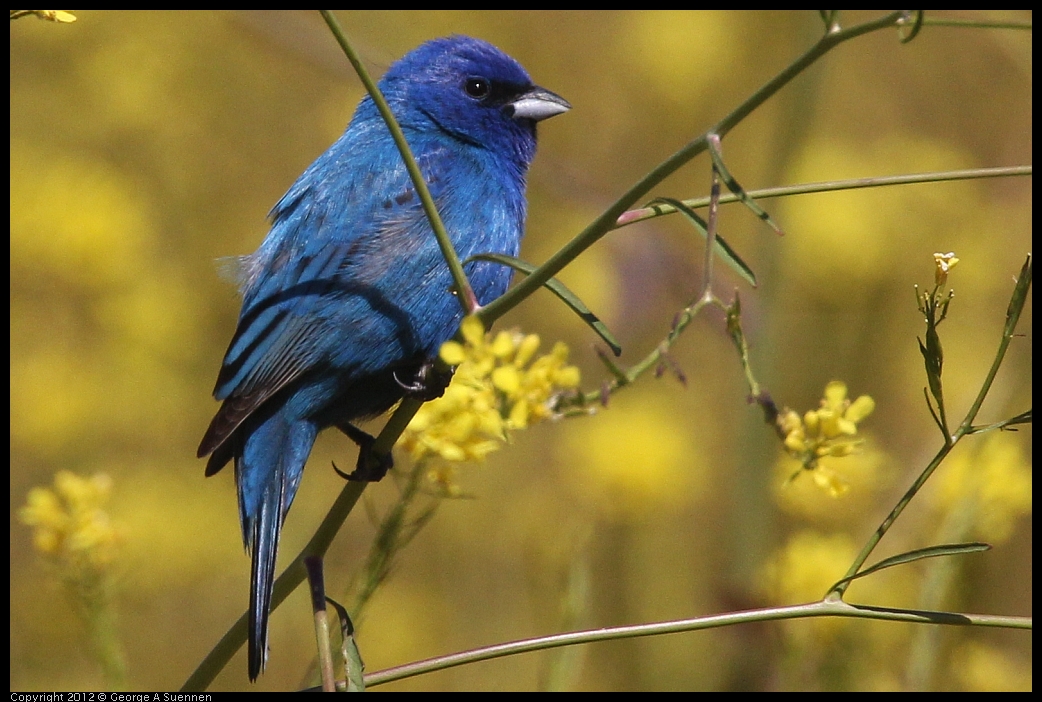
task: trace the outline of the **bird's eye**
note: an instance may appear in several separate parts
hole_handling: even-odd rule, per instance
[[[465,85],[465,90],[469,96],[476,99],[480,99],[486,97],[490,92],[491,88],[490,83],[487,79],[476,77],[471,77],[466,80]]]

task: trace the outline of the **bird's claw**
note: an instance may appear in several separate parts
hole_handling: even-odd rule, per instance
[[[337,474],[346,480],[362,482],[376,482],[382,479],[393,466],[393,459],[390,453],[379,455],[372,449],[376,439],[371,435],[348,423],[336,425],[341,431],[359,446],[359,453],[355,471],[349,474],[345,473],[334,464],[333,467]]]
[[[405,392],[407,396],[424,402],[439,398],[443,395],[451,380],[453,373],[451,369],[441,369],[434,359],[428,359],[418,368],[411,380],[404,382],[399,378],[396,372],[392,373],[394,380]]]

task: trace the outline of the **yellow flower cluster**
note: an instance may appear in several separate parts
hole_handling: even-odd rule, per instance
[[[558,342],[549,354],[535,357],[540,341],[538,336],[502,331],[495,335],[486,333],[479,318],[472,316],[463,321],[461,328],[464,343],[449,340],[441,347],[440,356],[444,362],[457,368],[452,381],[442,397],[424,404],[411,421],[397,443],[415,460],[436,456],[454,462],[482,459],[508,439],[508,432],[554,416],[553,403],[561,393],[577,388],[581,378],[576,367],[567,365],[568,347]]]
[[[836,474],[820,465],[820,459],[827,456],[840,457],[850,455],[863,440],[853,438],[857,435],[857,424],[874,411],[875,403],[871,396],[863,395],[852,402],[847,398],[847,387],[842,381],[832,381],[827,386],[819,409],[809,411],[802,416],[790,409],[781,412],[776,420],[779,431],[784,437],[784,445],[787,452],[802,464],[804,469],[812,471],[817,484],[836,497],[846,491],[847,486]]]
[[[105,509],[113,485],[110,477],[104,474],[82,477],[68,471],[60,471],[55,475],[53,488],[36,487],[29,491],[26,505],[19,510],[20,520],[34,529],[34,547],[56,565],[57,575],[86,627],[91,643],[91,652],[101,667],[107,686],[114,689],[127,689],[125,660],[115,627],[115,612],[113,594],[113,565],[118,551],[119,537]]]
[[[106,474],[97,474],[87,479],[67,471],[60,471],[55,476],[54,489],[38,487],[29,491],[27,503],[19,512],[20,520],[34,529],[34,547],[74,573],[86,570],[99,571],[114,560],[118,538],[104,507],[111,491],[111,479]]]

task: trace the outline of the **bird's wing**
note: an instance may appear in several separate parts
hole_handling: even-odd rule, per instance
[[[351,155],[358,156],[358,148],[333,148],[307,170],[273,210],[273,227],[261,248],[240,265],[245,305],[219,374],[214,395],[224,401],[199,447],[200,457],[216,451],[207,472],[216,472],[232,455],[226,451],[217,452],[243,421],[280,390],[325,359],[335,346],[341,359],[345,348],[373,341],[365,335],[367,320],[359,319],[356,329],[344,326],[345,308],[357,304],[361,318],[364,307],[380,305],[385,286],[379,282],[393,271],[393,262],[409,254],[409,248],[430,242],[429,225],[396,149],[389,159],[353,159],[369,166],[351,169]],[[444,162],[433,154],[426,154],[421,161],[436,199],[440,199],[442,179],[433,165]],[[381,349],[367,349],[366,353],[379,356]]]

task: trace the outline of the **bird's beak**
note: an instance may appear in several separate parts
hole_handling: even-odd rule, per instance
[[[540,121],[565,112],[571,109],[571,105],[561,97],[550,91],[540,87],[535,86],[506,106],[513,109],[511,116],[515,119],[529,119],[535,121]]]

